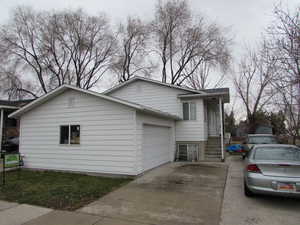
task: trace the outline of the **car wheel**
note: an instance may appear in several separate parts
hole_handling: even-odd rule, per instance
[[[247,186],[245,181],[244,183],[244,193],[246,197],[253,197],[254,195],[254,194]]]

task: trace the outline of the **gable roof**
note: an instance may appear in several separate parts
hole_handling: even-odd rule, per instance
[[[165,83],[155,80],[148,78],[137,76],[134,77],[124,82],[109,89],[102,93],[106,95],[117,90],[129,84],[139,80],[163,86],[167,87],[172,88],[183,90],[193,93],[206,93],[202,90],[196,90],[191,88],[175,85],[167,83]]]
[[[14,112],[9,115],[9,117],[13,117],[15,118],[19,117],[25,113],[40,105],[57,96],[70,89],[74,90],[104,99],[113,102],[133,108],[137,110],[159,116],[177,120],[180,120],[181,118],[175,115],[174,115],[154,109],[150,107],[139,104],[134,103],[117,98],[101,94],[97,92],[92,91],[83,89],[70,85],[63,85],[59,87],[48,93],[33,101],[25,106]]]

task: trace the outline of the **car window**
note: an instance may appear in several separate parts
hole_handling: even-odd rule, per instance
[[[248,137],[248,140],[249,144],[277,144],[278,142],[275,137],[271,136],[255,136],[251,137],[252,136]]]
[[[256,160],[278,160],[283,161],[281,160],[295,161],[300,162],[300,149],[295,147],[261,147],[255,149],[255,153],[253,157]]]
[[[250,158],[251,153],[254,147],[253,145],[246,153],[246,158]]]

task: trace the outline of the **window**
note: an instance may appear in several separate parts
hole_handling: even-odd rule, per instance
[[[289,161],[293,161],[300,162],[300,149],[295,147],[284,147],[278,146],[280,147],[260,147],[255,150],[255,152],[254,159],[259,160],[269,161],[267,160],[275,161],[284,161],[282,162]]]
[[[192,102],[186,102],[184,103],[183,104],[183,119],[186,120],[196,120],[196,104]]]
[[[61,126],[60,129],[60,144],[69,144],[69,126]]]
[[[199,144],[179,144],[178,146],[177,157],[177,161],[198,161],[199,159]]]
[[[64,126],[60,126],[60,144],[80,144],[80,125],[62,125]]]
[[[188,161],[188,145],[186,144],[180,144],[178,147],[178,149],[177,160],[182,161]]]
[[[251,144],[276,144],[278,143],[277,139],[273,136],[250,136],[248,142]]]

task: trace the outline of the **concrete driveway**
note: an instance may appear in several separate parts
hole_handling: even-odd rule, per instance
[[[265,196],[258,196],[251,198],[245,197],[243,191],[243,176],[242,172],[243,168],[243,162],[240,156],[232,156],[227,159],[229,166],[228,178],[225,191],[221,225],[296,225],[300,224],[300,199],[293,199]]]
[[[127,185],[109,194],[97,201],[89,205],[78,210],[78,212],[96,215],[104,218],[96,225],[148,225],[146,224],[173,225],[217,225],[219,223],[223,194],[227,171],[227,166],[220,163],[170,163],[149,172]]]

